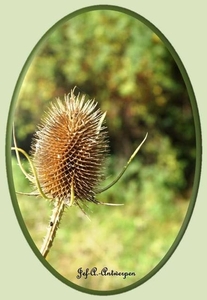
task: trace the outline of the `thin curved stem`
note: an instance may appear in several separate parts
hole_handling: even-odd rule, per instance
[[[11,150],[15,150],[17,161],[22,172],[28,180],[32,182],[33,181],[33,177],[28,174],[23,167],[22,163],[21,162],[18,149],[16,141],[14,126],[14,123],[13,125],[13,137],[14,147],[11,148]],[[28,160],[27,156],[28,156],[24,150],[21,150],[23,151],[19,151],[21,152],[25,155]]]
[[[47,197],[42,190],[40,185],[36,171],[34,166],[29,156],[23,149],[16,147],[12,147],[11,150],[15,150],[17,152],[15,153],[21,152],[27,159],[29,163],[32,170],[33,175],[34,173],[34,178],[28,175],[25,170],[21,167],[21,161],[20,163],[20,167],[22,171],[26,177],[28,179],[33,182],[35,177],[35,182],[37,187],[39,191],[41,196],[46,199],[48,200],[52,200],[52,198]]]
[[[118,182],[118,181],[123,175],[131,162],[138,152],[145,141],[147,139],[148,133],[145,136],[145,138],[143,140],[133,153],[127,163],[122,170],[115,180],[114,180],[107,186],[103,188],[98,190],[97,193],[98,194],[103,192],[107,190],[113,186],[114,184]],[[109,203],[108,205],[110,205]]]
[[[28,196],[40,196],[40,194],[36,192],[32,192],[28,193],[20,192],[16,191],[16,194]]]
[[[17,147],[16,139],[15,135],[14,124],[13,125],[13,135],[14,147],[11,147],[11,150],[14,150],[16,154],[17,160],[17,161],[22,172],[25,176],[30,182],[34,182],[34,178],[35,180],[35,182],[41,196],[46,199],[48,200],[52,200],[52,199],[46,196],[42,190],[40,185],[36,171],[34,166],[28,154],[22,149]],[[25,156],[29,163],[34,177],[33,177],[27,173],[23,167],[20,159],[19,152],[20,152]],[[32,193],[31,195],[33,195]]]

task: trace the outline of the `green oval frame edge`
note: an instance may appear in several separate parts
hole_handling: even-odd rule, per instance
[[[21,229],[28,243],[37,257],[42,263],[54,276],[67,285],[75,289],[89,294],[100,295],[114,295],[126,292],[139,286],[148,280],[160,270],[169,259],[176,249],[180,242],[186,230],[191,218],[195,204],[199,186],[201,170],[202,154],[202,145],[201,130],[199,114],[197,105],[193,89],[186,71],[178,55],[173,47],[164,35],[149,21],[140,15],[128,9],[112,5],[95,5],[82,8],[67,15],[53,25],[41,38],[35,46],[28,57],[21,71],[13,93],[9,110],[6,132],[6,167],[9,189],[14,210]],[[141,279],[134,283],[126,287],[115,290],[107,291],[91,290],[77,285],[71,282],[57,272],[42,256],[31,238],[29,233],[26,227],[19,208],[15,192],[13,178],[12,174],[11,157],[12,123],[16,101],[22,83],[29,66],[37,52],[39,47],[49,34],[58,26],[70,19],[85,12],[96,10],[103,10],[101,9],[118,11],[129,15],[137,19],[142,22],[158,35],[168,49],[177,64],[186,85],[191,104],[194,119],[196,142],[196,161],[195,174],[192,193],[188,209],[180,230],[173,244],[164,257],[156,266],[156,267]]]

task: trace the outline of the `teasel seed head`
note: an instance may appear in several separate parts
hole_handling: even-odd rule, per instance
[[[74,203],[80,206],[80,202],[85,200],[99,203],[95,198],[96,190],[101,182],[104,178],[104,167],[106,158],[108,154],[108,145],[107,132],[106,128],[103,124],[106,113],[97,108],[97,102],[90,100],[85,101],[85,95],[80,95],[75,96],[73,89],[65,98],[64,102],[58,98],[50,107],[45,117],[40,124],[32,142],[32,150],[31,155],[32,159],[42,191],[49,198],[58,200],[70,205],[71,198],[74,197]]]

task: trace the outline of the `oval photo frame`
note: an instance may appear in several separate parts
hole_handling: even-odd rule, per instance
[[[34,48],[27,60],[22,70],[15,88],[13,96],[10,107],[7,126],[6,143],[6,157],[8,180],[9,188],[13,205],[19,224],[26,239],[35,254],[45,267],[56,277],[61,281],[71,287],[75,289],[86,293],[98,295],[112,295],[121,293],[130,290],[139,286],[148,280],[158,272],[168,260],[171,256],[180,242],[184,234],[190,220],[196,200],[199,184],[201,168],[201,132],[199,116],[197,105],[193,90],[189,79],[185,69],[179,57],[175,51],[172,46],[163,34],[152,24],[147,20],[138,14],[126,9],[117,6],[105,5],[96,5],[98,6],[93,6],[82,9],[70,14],[59,21],[51,28],[47,32],[40,40]],[[125,281],[129,279],[124,278],[122,273],[126,272],[132,279],[137,270],[130,269],[114,269],[112,273],[113,266],[107,266],[110,274],[106,275],[105,273],[104,281],[107,276],[111,282],[116,276],[116,285],[113,289],[113,283],[107,290],[106,286],[101,287],[99,291],[96,284],[94,288],[84,286],[88,279],[83,277],[80,286],[77,279],[72,281],[58,271],[55,265],[43,258],[38,249],[37,245],[34,241],[31,233],[26,224],[24,215],[22,209],[23,206],[20,205],[16,195],[15,188],[16,185],[15,180],[12,162],[11,148],[12,144],[12,125],[15,118],[15,114],[17,110],[17,102],[20,97],[20,93],[22,93],[22,86],[25,85],[25,78],[29,76],[28,73],[31,66],[34,61],[43,50],[44,52],[44,45],[53,34],[53,40],[49,41],[54,44],[53,50],[58,52],[59,50],[57,48],[62,41],[60,36],[55,36],[55,30],[61,27],[66,27],[66,23],[72,21],[76,18],[82,16],[87,13],[98,13],[104,11],[112,14],[112,15],[117,13],[123,16],[127,16],[133,19],[133,22],[138,22],[142,23],[141,27],[144,26],[153,33],[153,42],[156,46],[161,41],[169,52],[172,58],[176,64],[186,88],[187,93],[190,101],[189,105],[191,108],[192,119],[194,123],[191,127],[194,127],[195,134],[195,138],[194,142],[192,146],[192,153],[195,149],[194,157],[195,155],[194,176],[191,180],[190,196],[186,196],[190,198],[189,204],[185,204],[186,212],[184,208],[183,219],[178,230],[177,229],[177,234],[174,233],[175,236],[172,243],[169,240],[168,249],[165,254],[161,254],[163,250],[159,250],[162,248],[160,240],[158,243],[153,249],[154,252],[157,246],[159,249],[158,251],[160,256],[157,259],[158,262],[148,266],[148,272],[144,274],[147,271],[143,271],[143,273],[138,280],[136,278],[124,286],[121,284]],[[148,230],[144,220],[140,218],[141,212],[138,218],[133,211],[131,217],[131,219],[133,215],[135,221],[123,227],[123,232],[125,229],[125,227],[129,226],[129,231],[137,232],[137,235],[144,235]],[[129,97],[130,92],[134,87],[129,80],[129,84],[123,84],[124,88],[119,90],[119,94],[117,91],[115,86],[116,84],[116,80],[122,82],[119,77],[113,77],[114,83],[110,78],[111,90],[113,90],[113,95],[122,95],[123,99],[130,102]],[[164,107],[166,99],[163,99],[163,95],[161,91],[157,85],[153,92],[155,96],[156,94],[157,107]],[[147,208],[143,205],[143,211],[150,210],[144,216],[150,219],[153,214],[153,218],[159,220],[160,216],[157,208],[153,210],[152,208]],[[81,274],[77,270],[82,269],[86,273],[87,267],[91,271],[95,267],[92,262],[90,266],[85,265],[85,266],[80,265],[79,268],[77,267],[73,274],[74,278]],[[150,74],[142,74],[141,70],[138,78],[141,83],[145,84],[145,80],[152,80]],[[145,179],[149,176],[149,178],[154,178],[150,173],[150,167],[147,172],[141,173],[140,178]],[[68,34],[67,38],[71,37],[72,34],[77,34],[75,33],[79,32],[72,28],[67,33],[67,27],[64,34]],[[103,237],[107,238],[105,245],[108,241],[110,242],[110,236],[102,228]],[[97,33],[100,37],[104,38],[104,32],[100,31],[104,28],[96,28]],[[165,183],[167,187],[170,186],[171,188],[175,185],[176,177],[173,182],[170,181]],[[54,63],[52,60],[52,54],[48,61],[48,71],[51,64],[54,68]],[[117,239],[116,234],[111,239],[113,241],[115,241],[114,246],[118,245],[119,237]],[[121,249],[122,245],[112,257],[114,257],[120,253],[124,253],[124,249]],[[123,29],[125,25],[124,21],[119,23],[119,30]],[[87,77],[84,79],[80,78],[80,82],[85,80],[84,89],[87,85],[87,80],[90,82]],[[96,64],[97,72],[94,76],[100,75],[98,68],[100,67],[101,71],[101,61],[100,66]],[[106,49],[106,53],[103,53],[103,57],[99,59],[107,60],[106,59],[108,49]],[[114,113],[114,120],[116,117],[116,112],[113,106],[113,114],[110,115],[112,120]],[[77,213],[73,218],[78,218],[81,223],[82,218]],[[160,55],[161,48],[157,48],[156,51],[157,51],[155,55]],[[61,86],[58,92],[60,97],[63,96]],[[110,257],[110,251],[106,253],[107,246],[104,250],[106,254],[102,254]],[[120,128],[121,124],[115,124],[114,130]],[[154,138],[160,141],[160,137],[156,136],[157,132],[154,132]],[[82,255],[84,256],[88,249],[85,245],[85,252],[82,249]],[[136,133],[136,129],[134,134],[140,137],[143,132]],[[143,188],[143,196],[145,191],[148,195],[147,191],[153,187],[149,187],[148,190]],[[118,218],[123,218],[123,215],[121,213],[117,213]],[[141,158],[145,161],[143,157],[145,151],[143,148]],[[71,256],[70,252],[68,255],[69,259],[71,258],[75,259],[75,256]],[[68,85],[72,86],[73,82],[71,78]],[[171,157],[169,153],[169,161],[174,155],[172,151]],[[134,178],[134,173],[132,172],[129,177]],[[103,219],[101,219],[101,223],[104,222],[104,218],[106,218],[107,212]],[[117,227],[122,225],[120,221],[117,223]],[[136,168],[137,171],[137,166],[142,166],[144,169],[144,166],[137,163]],[[114,49],[117,49],[120,45],[116,44]],[[74,74],[80,74],[75,70],[73,70]],[[93,225],[96,227],[98,226],[98,221]],[[113,209],[109,207],[105,207],[106,210]],[[87,62],[83,67],[88,68]],[[112,221],[108,220],[105,220],[107,224]],[[99,272],[98,276],[93,276],[98,278],[102,271]],[[121,75],[125,80],[125,73]],[[140,106],[143,110],[144,115],[144,109],[141,103]],[[147,150],[148,155],[150,155],[150,149]],[[133,243],[134,241],[135,235],[132,235]],[[102,265],[102,270],[106,267],[106,265]],[[135,185],[131,185],[130,188],[133,189]],[[88,92],[93,94],[90,88]],[[145,91],[141,91],[141,95],[145,93]],[[130,205],[130,201],[124,205]],[[83,27],[80,26],[79,33]],[[58,41],[55,45],[55,38]],[[92,56],[91,59],[93,60],[96,58]],[[121,275],[114,274],[121,272]],[[165,152],[171,148],[166,148]],[[169,206],[171,202],[166,202]],[[130,58],[134,55],[132,52]],[[89,226],[84,223],[83,226]],[[97,245],[97,246],[99,241],[97,237]],[[101,270],[101,267],[98,266],[99,270]],[[94,17],[94,25],[96,20]],[[80,38],[76,43],[80,42]],[[125,62],[127,67],[127,59]],[[143,65],[147,62],[143,61]],[[47,72],[47,70],[43,70],[43,72]],[[145,124],[150,124],[151,120],[149,122]],[[152,127],[148,126],[152,131]],[[97,211],[95,207],[93,211]],[[74,247],[72,251],[76,251]],[[129,266],[131,266],[131,262],[129,262]],[[131,47],[130,51],[134,50]],[[68,70],[65,70],[67,75]],[[79,71],[81,75],[82,74],[80,69]],[[45,98],[49,97],[46,94]],[[168,126],[175,126],[173,125],[165,125]],[[89,229],[92,230],[92,225]],[[93,286],[93,281],[90,285]],[[142,128],[144,131],[144,124]],[[166,144],[167,146],[167,140],[165,140]],[[153,144],[151,141],[151,148]],[[85,273],[83,276],[87,277]],[[77,56],[80,55],[76,52]],[[47,77],[50,78],[51,74]],[[116,147],[113,149],[115,152]],[[81,24],[84,26],[87,24]],[[166,82],[166,86],[169,84]],[[108,106],[107,109],[111,109]],[[112,130],[112,136],[114,134]],[[157,170],[156,168],[151,170]],[[110,194],[109,197],[113,197]],[[27,201],[33,201],[32,199]],[[111,228],[107,229],[111,231]],[[82,240],[78,240],[79,243]],[[121,283],[119,288],[119,282]],[[102,85],[100,84],[103,88],[103,82]],[[88,30],[88,35],[90,32]],[[143,53],[139,50],[141,54]],[[61,56],[59,58],[61,61]],[[147,78],[144,76],[149,76]],[[54,87],[49,87],[52,89]],[[129,114],[130,117],[133,116]],[[75,229],[77,225],[73,228]],[[94,237],[96,236],[94,232]],[[70,237],[74,238],[72,235]],[[63,239],[66,237],[64,235]],[[127,36],[124,37],[127,39]],[[113,40],[110,41],[113,43]],[[139,203],[136,205],[139,206]],[[69,211],[66,212],[69,214]],[[133,254],[136,256],[136,253]],[[91,276],[92,274],[87,275]],[[91,22],[91,26],[93,25]],[[95,97],[97,100],[99,99]],[[130,145],[134,145],[134,143]],[[185,185],[183,182],[183,186]],[[180,201],[179,199],[176,201]],[[102,226],[104,227],[104,223]],[[58,236],[59,230],[57,234]],[[111,242],[111,246],[113,245]],[[143,76],[142,78],[141,73]],[[150,131],[149,136],[150,138]],[[165,200],[170,201],[172,200]],[[44,81],[43,84],[44,87]],[[127,214],[127,208],[126,211]],[[92,221],[93,224],[93,218]]]

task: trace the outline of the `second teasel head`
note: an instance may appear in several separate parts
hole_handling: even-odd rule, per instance
[[[75,203],[79,205],[80,201],[88,200],[97,203],[99,202],[95,199],[96,191],[101,181],[104,179],[104,166],[109,147],[106,128],[103,123],[106,113],[103,113],[97,106],[97,102],[90,100],[85,101],[85,95],[75,95],[73,90],[69,95],[65,96],[65,101],[62,101],[58,98],[50,107],[38,128],[33,139],[32,146],[32,158],[33,164],[36,170],[36,174],[43,193],[49,198],[53,199],[62,200],[66,204],[71,205],[71,200],[74,196]]]

